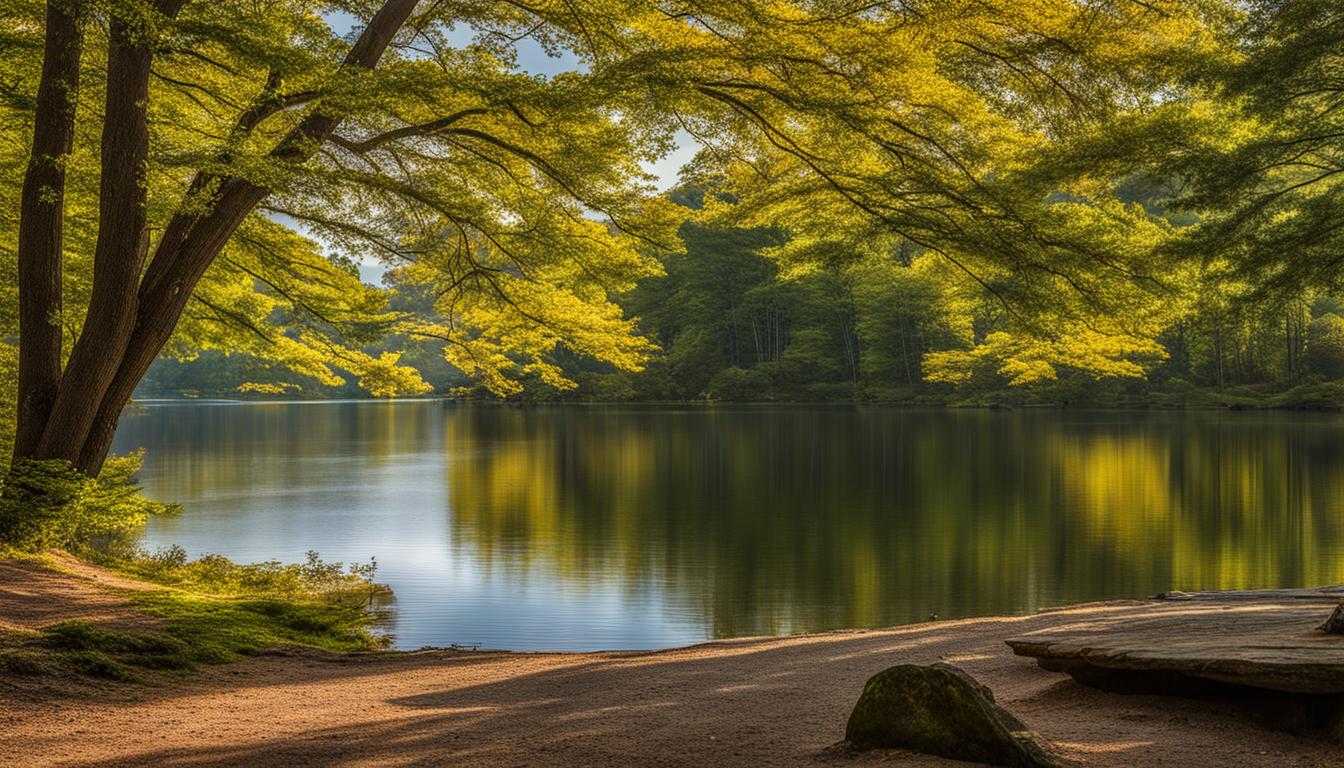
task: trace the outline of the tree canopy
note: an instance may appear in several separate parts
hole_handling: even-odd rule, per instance
[[[353,382],[375,396],[414,394],[435,388],[426,354],[497,395],[517,395],[527,383],[560,392],[604,379],[607,397],[738,397],[766,389],[787,397],[879,397],[924,386],[1028,386],[1077,373],[1092,379],[1246,377],[1259,366],[1284,382],[1301,381],[1312,305],[1330,294],[1337,274],[1340,12],[1321,0],[1258,2],[1150,0],[850,0],[439,2],[20,0],[0,11],[0,165],[22,183],[0,187],[0,336],[18,411],[16,456],[65,459],[96,473],[121,409],[157,357],[240,356],[256,362],[234,387],[263,394]],[[660,194],[647,167],[689,136],[702,148],[675,195]],[[518,64],[528,47],[564,57],[564,72],[532,73]],[[387,265],[384,286],[361,282],[358,263]]]

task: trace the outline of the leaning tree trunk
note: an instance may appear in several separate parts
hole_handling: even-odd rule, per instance
[[[80,0],[51,0],[47,7],[43,65],[37,93],[32,148],[22,187],[18,233],[18,275],[20,335],[17,420],[13,460],[28,458],[35,452],[56,396],[61,376],[62,333],[60,324],[65,172],[65,164],[72,148],[82,40]]]
[[[58,335],[55,398],[49,412],[27,416],[22,429],[41,435],[27,458],[68,460],[87,475],[97,475],[106,457],[119,415],[145,372],[172,334],[197,283],[246,216],[269,194],[269,190],[240,178],[198,173],[188,188],[185,205],[166,225],[147,268],[142,268],[148,251],[143,170],[148,148],[146,110],[153,41],[134,33],[125,22],[113,19],[109,44],[106,119],[102,140],[102,175],[100,181],[100,225],[96,244],[93,291],[84,326],[64,375],[60,373]],[[385,0],[346,56],[341,69],[373,68],[416,7],[417,0]],[[335,131],[343,116],[317,106],[269,153],[275,161],[304,163]],[[172,18],[186,0],[160,0],[156,11]],[[239,117],[239,130],[250,131],[261,118],[251,109]],[[59,297],[59,273],[54,283]],[[28,276],[36,283],[40,273]]]
[[[148,154],[147,102],[153,41],[130,19],[114,17],[111,23],[108,52],[106,98],[101,149],[99,224],[95,246],[92,291],[82,330],[61,379],[54,404],[34,454],[35,458],[77,461],[97,412],[91,404],[100,402],[112,380],[129,341],[135,318],[136,292],[146,240],[146,194],[144,170]]]

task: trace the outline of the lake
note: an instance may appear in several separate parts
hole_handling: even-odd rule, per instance
[[[378,576],[397,596],[389,628],[399,649],[458,643],[517,650],[643,649],[682,645],[711,638],[892,625],[941,618],[1024,612],[1077,601],[1142,597],[1169,589],[1282,587],[1344,582],[1344,418],[1335,414],[1030,410],[914,410],[861,406],[517,406],[425,401],[309,403],[164,403],[139,406],[123,416],[114,450],[146,449],[141,481],[151,497],[183,504],[183,515],[149,522],[142,539],[151,550],[179,543],[191,554],[218,553],[239,561],[300,560],[312,549],[328,560],[379,562]]]

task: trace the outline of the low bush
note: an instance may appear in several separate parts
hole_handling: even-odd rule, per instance
[[[98,478],[88,478],[65,461],[22,461],[13,466],[0,487],[0,543],[21,551],[34,551],[47,548],[74,548],[100,537],[107,537],[143,525],[150,516],[177,514],[178,506],[154,501],[142,495],[133,475],[140,467],[140,454],[109,458]]]
[[[175,545],[153,552],[131,546],[104,544],[100,547],[84,547],[78,552],[94,562],[144,580],[200,594],[266,598],[346,605],[352,607],[370,607],[390,594],[385,587],[376,583],[377,562],[344,564],[324,561],[316,551],[309,551],[303,563],[284,563],[276,560],[253,564],[238,564],[220,555],[208,554],[191,561],[182,547]]]

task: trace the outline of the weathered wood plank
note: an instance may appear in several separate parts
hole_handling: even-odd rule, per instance
[[[1070,673],[1084,682],[1121,670],[1158,676],[1175,676],[1292,693],[1344,694],[1344,636],[1326,634],[1318,629],[1344,595],[1344,586],[1307,590],[1173,593],[1148,601],[1143,613],[1089,618],[1070,625],[1007,640],[1016,654],[1036,658],[1043,668]]]

